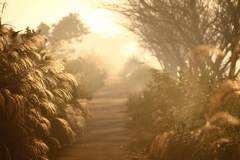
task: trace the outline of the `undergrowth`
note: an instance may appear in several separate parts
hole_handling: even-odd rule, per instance
[[[152,68],[150,65],[146,64],[140,60],[137,56],[131,56],[127,58],[123,66],[123,68],[121,72],[120,73],[121,76],[124,77],[127,82],[128,87],[130,92],[140,92],[146,88],[146,84],[151,80],[152,76],[150,72],[150,71]]]
[[[77,94],[81,97],[85,97],[89,99],[93,98],[92,97],[92,94],[98,89],[102,87],[107,76],[107,67],[104,61],[103,57],[100,56],[95,53],[92,53],[82,56],[77,57],[79,58],[73,59],[65,59],[65,70],[75,75],[79,81],[80,83],[77,90]]]
[[[129,95],[127,104],[134,123],[137,129],[135,138],[137,143],[144,151],[149,151],[149,158],[162,160],[163,159],[173,160],[178,159],[184,160],[186,159],[197,160],[213,160],[239,159],[240,151],[240,141],[239,132],[240,126],[239,113],[240,95],[239,97],[240,83],[236,80],[228,80],[224,78],[219,79],[207,73],[202,74],[197,78],[197,82],[192,86],[186,77],[182,72],[179,72],[179,77],[176,79],[168,72],[152,69],[152,80],[142,92],[134,92]]]

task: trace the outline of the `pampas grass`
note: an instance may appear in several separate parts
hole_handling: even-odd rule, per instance
[[[190,55],[188,61],[189,61],[188,70],[188,78],[192,85],[194,85],[197,81],[198,77],[202,74],[207,71],[210,73],[208,74],[216,74],[216,76],[220,76],[221,75],[217,75],[221,69],[220,70],[221,66],[218,66],[216,67],[217,64],[216,59],[218,59],[218,57],[224,58],[226,55],[226,53],[225,53],[219,49],[205,45],[198,45],[191,50]]]
[[[57,150],[65,146],[70,145],[77,141],[82,134],[85,126],[86,120],[92,116],[92,111],[88,101],[84,99],[81,100],[79,96],[75,93],[80,81],[73,75],[65,71],[64,65],[63,61],[54,59],[50,52],[46,47],[47,41],[46,37],[28,28],[24,33],[19,33],[15,35],[15,31],[11,28],[9,28],[4,25],[0,24],[0,113],[0,158],[10,159],[37,160],[46,160],[52,153],[56,153]]]
[[[173,131],[169,131],[171,132],[164,132],[163,134],[159,135],[157,135],[154,139],[152,144],[150,148],[150,155],[156,158],[162,159],[166,157],[167,155],[168,149],[167,151],[168,147],[168,144],[171,136],[172,136],[176,133]]]
[[[228,159],[235,160],[239,160],[240,150],[239,151],[240,138],[239,134],[240,128],[239,100],[240,84],[238,80],[228,79],[216,76],[213,66],[217,57],[225,56],[225,53],[217,49],[206,46],[199,46],[192,50],[193,53],[189,68],[193,75],[191,75],[194,80],[188,78],[189,75],[179,74],[178,79],[174,79],[170,74],[156,70],[152,71],[153,77],[152,81],[143,92],[139,93],[130,94],[129,99],[127,104],[132,115],[134,124],[137,126],[139,138],[143,143],[141,145],[148,146],[149,142],[149,156],[154,159],[163,160],[187,159],[194,160],[224,160]],[[151,135],[151,138],[146,138],[146,135]]]
[[[235,80],[227,80],[218,84],[218,88],[215,94],[211,97],[210,102],[209,111],[208,109],[207,117],[205,118],[209,119],[217,110],[228,97],[234,94],[238,94],[237,90],[238,91],[240,91],[240,82]]]
[[[207,105],[208,109],[206,109],[205,120],[205,125],[201,126],[194,130],[175,130],[173,126],[173,130],[157,135],[153,141],[150,150],[150,155],[158,159],[177,159],[175,158],[184,159],[211,159],[215,158],[220,160],[231,159],[237,160],[240,153],[238,147],[240,140],[237,135],[239,132],[240,122],[239,118],[234,116],[230,114],[226,111],[224,112],[220,110],[223,105],[223,103],[228,98],[235,95],[235,94],[239,89],[239,82],[234,80],[226,80],[218,84],[217,90],[212,95],[209,99],[209,105]],[[154,119],[158,119],[159,115],[161,115],[161,111],[155,111],[152,115]],[[188,136],[188,141],[184,140],[184,135]],[[175,152],[173,148],[177,149],[180,152]],[[189,152],[184,156],[183,152]],[[173,155],[170,154],[177,154]]]
[[[47,145],[49,148],[49,152],[53,154],[54,154],[62,148],[61,144],[60,144],[59,140],[54,137],[47,137],[42,140],[47,144]]]
[[[56,105],[47,99],[41,99],[40,101],[40,105],[41,113],[42,115],[50,117],[49,116],[53,117],[51,116],[56,116],[59,112],[59,110]]]
[[[76,142],[77,138],[77,136],[73,130],[71,128],[68,122],[65,120],[61,118],[56,118],[51,121],[53,132],[54,137],[55,137],[59,140],[62,145],[68,145],[73,143]]]
[[[225,126],[229,124],[232,125],[240,125],[240,120],[238,118],[233,116],[226,112],[218,112],[214,114],[213,114],[210,119],[208,119],[207,123],[208,123],[218,126]]]
[[[76,134],[77,133],[78,135],[82,135],[85,128],[86,119],[84,115],[83,111],[75,106],[68,104],[65,109],[65,113],[66,119],[69,123],[69,124]]]
[[[25,108],[26,98],[24,96],[15,94],[11,94],[11,92],[10,91],[6,89],[2,89],[0,92],[1,108],[0,108],[2,113],[3,112],[8,118],[12,119],[17,122],[20,123],[22,123],[24,120]]]

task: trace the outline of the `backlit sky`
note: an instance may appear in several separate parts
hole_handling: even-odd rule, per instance
[[[34,30],[41,22],[51,25],[57,22],[64,16],[68,15],[69,12],[77,12],[80,14],[81,18],[91,29],[92,34],[88,35],[84,38],[82,43],[79,45],[81,50],[87,50],[94,49],[98,53],[105,55],[110,55],[111,59],[115,59],[111,61],[119,60],[124,61],[127,55],[135,54],[139,51],[139,47],[137,43],[131,35],[131,36],[119,26],[114,23],[114,18],[109,12],[105,10],[92,8],[91,6],[82,0],[6,0],[7,4],[6,8],[2,16],[2,23],[6,23],[10,24],[15,27],[16,30],[24,30],[28,26]],[[96,1],[100,2],[101,0]]]
[[[58,21],[61,17],[66,16],[70,12],[78,12],[85,21],[87,25],[91,27],[93,32],[118,32],[119,30],[116,25],[114,25],[111,18],[108,18],[112,15],[108,12],[103,10],[91,8],[87,3],[80,0],[7,0],[7,7],[4,11],[2,16],[3,22],[7,22],[9,23],[18,29],[25,29],[27,24],[31,28],[36,28],[41,21],[50,25],[53,23]]]

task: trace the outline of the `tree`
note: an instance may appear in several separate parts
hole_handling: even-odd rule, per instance
[[[38,27],[39,30],[41,30],[41,34],[42,34],[48,37],[49,39],[50,37],[50,31],[51,27],[50,27],[46,24],[42,22],[41,22]]]
[[[112,3],[108,2],[101,4],[104,8],[112,11],[123,18],[127,20],[122,23],[123,26],[138,36],[142,45],[152,51],[153,55],[157,57],[164,70],[165,69],[171,71],[176,74],[178,68],[185,69],[189,66],[192,50],[197,48],[199,46],[205,45],[210,47],[205,58],[207,58],[210,63],[206,64],[206,68],[210,68],[209,71],[213,71],[216,75],[220,76],[228,72],[230,78],[236,77],[236,64],[240,53],[238,48],[240,35],[240,1],[236,0],[218,0],[214,1],[196,0],[185,0],[181,1],[175,0],[125,0],[120,2],[113,1]],[[202,55],[201,50],[194,50],[199,52],[193,55]],[[219,54],[219,51],[225,54]],[[213,60],[213,54],[215,57]]]
[[[42,22],[40,24],[38,27],[42,32],[42,33],[47,35],[48,39],[52,42],[61,39],[63,39],[67,41],[71,41],[73,39],[80,41],[81,41],[82,36],[89,33],[89,29],[85,24],[79,17],[80,15],[77,13],[70,13],[66,16],[61,18],[62,19],[52,25],[51,26],[51,27],[46,24]]]

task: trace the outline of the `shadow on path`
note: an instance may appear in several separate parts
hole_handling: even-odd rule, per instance
[[[88,125],[82,141],[77,143],[70,148],[61,153],[59,157],[53,160],[130,160],[132,153],[130,148],[132,132],[134,132],[131,129],[127,128],[127,124],[131,119],[127,114],[127,108],[125,104],[127,100],[128,93],[127,90],[127,86],[122,78],[118,76],[116,72],[112,72],[109,76],[105,82],[105,86],[99,90],[95,93],[91,102],[93,109],[94,113],[94,117]]]

